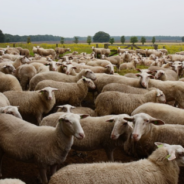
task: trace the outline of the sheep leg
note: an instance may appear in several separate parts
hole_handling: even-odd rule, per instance
[[[42,183],[43,184],[47,184],[48,182],[47,173],[47,169],[45,168],[40,168],[40,175]]]
[[[114,160],[113,153],[113,149],[107,149],[109,148],[105,149],[107,157],[108,157],[108,160],[113,162]]]

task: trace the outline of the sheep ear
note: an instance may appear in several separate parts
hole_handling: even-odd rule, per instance
[[[87,115],[80,115],[81,119],[87,118],[89,115],[85,114]]]
[[[114,122],[114,118],[109,118],[111,119],[106,120],[106,122],[110,122],[110,123]]]
[[[76,67],[72,67],[74,69],[78,69]]]
[[[82,77],[83,81],[86,81],[86,78],[84,76]]]
[[[164,143],[158,142],[153,143],[159,148],[164,146]]]
[[[46,66],[49,66],[51,64],[49,63],[45,63]]]
[[[60,123],[64,121],[64,118],[59,118],[58,121]]]
[[[135,121],[134,120],[134,117],[126,117],[123,119],[131,122]]]
[[[169,149],[169,155],[166,156],[166,158],[170,161],[175,160],[173,159],[177,159],[176,158],[175,150],[171,150],[171,152]]]
[[[137,77],[140,77],[142,75],[140,74],[136,74]]]
[[[165,123],[161,120],[153,118],[151,120],[150,118],[150,123],[157,125],[164,125]]]
[[[53,88],[50,90],[54,91],[58,91],[58,89],[57,88]]]
[[[154,79],[154,76],[150,75],[147,76],[151,78]]]
[[[39,93],[44,93],[46,91],[44,90],[40,90]]]
[[[135,69],[140,72],[142,71],[140,69]]]

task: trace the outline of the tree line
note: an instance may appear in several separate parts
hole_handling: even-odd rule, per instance
[[[147,41],[151,41],[153,42],[158,41],[156,42],[163,41],[181,41],[181,39],[184,43],[184,35],[183,37],[175,36],[154,36],[155,41],[153,40],[153,37],[149,36],[132,36],[134,37],[128,36],[111,36],[107,33],[101,31],[97,32],[94,36],[82,37],[76,36],[73,38],[64,37],[49,35],[35,35],[21,36],[17,35],[5,34],[0,30],[0,43],[7,42],[28,42],[26,43],[34,42],[53,41],[59,42],[63,44],[68,41],[73,42],[77,44],[79,42],[86,42],[89,44],[91,44],[91,42],[110,42],[112,45],[114,42],[118,42],[125,43],[125,41],[129,41],[133,43],[135,43],[139,41],[143,44]]]

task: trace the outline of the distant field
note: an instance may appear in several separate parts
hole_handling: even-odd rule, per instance
[[[94,43],[90,45],[82,43],[78,43],[80,44],[67,44],[61,45],[63,44],[58,44],[59,47],[61,47],[65,46],[67,49],[68,47],[73,51],[78,51],[80,53],[82,52],[91,53],[91,48],[92,46],[96,46],[96,43]],[[169,54],[172,54],[180,51],[184,51],[184,43],[155,43],[159,45],[159,48],[163,48],[163,46],[168,50]],[[26,48],[30,50],[30,54],[33,55],[33,54],[32,50],[33,46],[37,46],[38,45],[42,47],[47,49],[52,48],[52,49],[56,48],[56,44],[51,44],[45,43],[37,44],[33,43],[29,44],[25,43],[17,43],[16,42],[15,47],[19,47]],[[7,45],[11,46],[12,48],[13,44],[11,43],[2,43],[1,42],[0,47],[7,47]],[[150,45],[150,43],[144,43],[146,44],[142,47],[140,48],[145,49],[151,49],[154,47],[149,47],[145,45]],[[108,48],[112,49],[117,49],[117,46],[113,46],[113,45]],[[100,43],[97,45],[100,47],[104,47],[104,44]],[[121,48],[124,48],[122,45]],[[131,43],[127,43],[125,44],[129,44]],[[139,45],[141,44],[139,43],[138,43]]]

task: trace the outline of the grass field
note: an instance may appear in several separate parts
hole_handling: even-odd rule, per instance
[[[58,44],[59,47],[61,47],[65,46],[65,48],[69,48],[68,47],[73,51],[78,51],[80,53],[82,52],[91,53],[91,48],[92,46],[96,46],[96,43],[90,45],[82,43],[83,44],[79,43],[80,44],[67,44],[61,45],[63,44]],[[167,49],[169,54],[173,54],[180,51],[184,51],[184,44],[180,43],[155,43],[159,45],[158,49],[159,48],[163,48],[163,46]],[[37,46],[38,45],[44,48],[48,49],[52,48],[52,49],[56,48],[56,44],[49,44],[45,43],[39,44],[29,43],[31,44],[23,43],[17,43],[16,42],[15,47],[19,47],[26,48],[30,50],[30,53],[33,57],[33,53],[32,50],[33,46]],[[0,43],[0,47],[7,47],[7,45],[11,46],[12,48],[13,44],[11,43]],[[154,47],[149,47],[145,45],[150,45],[150,43],[148,43],[141,47],[143,49],[151,49]],[[108,47],[111,49],[117,49],[117,46],[112,46],[114,45]],[[100,43],[97,45],[100,47],[104,47],[104,44]],[[125,47],[121,46],[119,47],[123,48]],[[125,43],[128,44],[130,43]],[[139,42],[138,44],[140,44]]]

